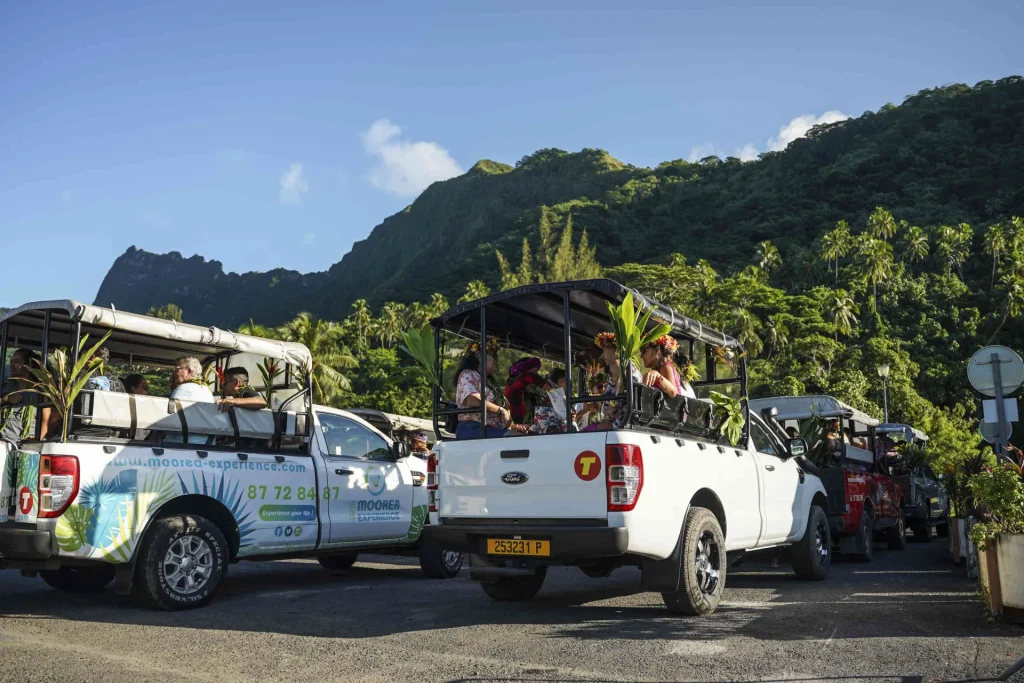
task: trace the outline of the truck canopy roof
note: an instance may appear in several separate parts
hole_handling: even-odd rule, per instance
[[[665,323],[672,327],[673,333],[717,347],[742,351],[741,346],[735,339],[654,301],[609,278],[575,281],[527,285],[454,306],[433,321],[434,325],[463,336],[480,331],[480,309],[486,306],[486,326],[488,335],[501,339],[510,346],[532,350],[543,349],[550,355],[563,355],[565,350],[564,315],[564,294],[568,292],[572,325],[571,334],[573,347],[589,348],[597,334],[610,330],[610,320],[607,303],[620,304],[630,291],[638,309],[653,309],[650,324]]]
[[[810,395],[806,396],[773,397],[753,400],[749,401],[749,411],[760,413],[765,409],[774,407],[777,411],[776,419],[780,421],[791,419],[804,419],[812,417],[825,417],[848,418],[865,425],[872,426],[880,425],[880,421],[844,403],[833,397],[825,395]]]
[[[876,433],[882,433],[894,440],[901,440],[909,442],[915,441],[926,442],[930,439],[924,432],[905,424],[895,423],[881,423],[876,428]]]
[[[373,419],[385,419],[391,425],[391,429],[395,431],[425,431],[433,442],[434,430],[432,420],[388,413],[376,409],[364,408],[348,408],[348,412],[356,415],[369,422],[373,423]],[[455,436],[442,430],[442,436],[449,437]]]
[[[41,346],[46,311],[51,312],[49,347],[73,345],[74,322],[80,322],[82,335],[89,335],[91,340],[97,340],[108,331],[113,332],[106,345],[112,356],[134,362],[158,365],[173,365],[176,359],[184,355],[194,356],[204,361],[217,356],[235,353],[246,353],[280,360],[298,368],[308,368],[311,364],[311,354],[303,344],[243,335],[213,327],[203,327],[85,304],[70,300],[53,300],[28,303],[9,311],[0,318],[0,325],[7,323],[7,347],[22,345]]]

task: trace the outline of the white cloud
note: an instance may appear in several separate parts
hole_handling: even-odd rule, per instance
[[[713,145],[709,143],[704,144],[692,147],[687,158],[689,162],[694,163],[706,157],[714,155],[720,155]]]
[[[813,126],[846,120],[850,117],[837,110],[830,110],[817,117],[811,114],[796,117],[787,124],[781,127],[777,136],[769,139],[767,144],[770,151],[782,151],[793,141],[806,135]]]
[[[307,182],[304,177],[302,164],[297,163],[291,165],[280,178],[279,198],[282,203],[291,204],[301,204],[303,200],[303,195],[308,193],[309,187]]]
[[[732,155],[745,162],[757,160],[759,152],[756,146],[750,143],[749,143],[738,149]]]
[[[369,178],[372,184],[381,189],[401,197],[415,197],[432,183],[463,174],[463,170],[443,147],[433,142],[411,141],[397,139],[403,130],[386,119],[380,119],[373,122],[367,131],[360,135],[366,152],[377,159],[377,165],[370,171]]]

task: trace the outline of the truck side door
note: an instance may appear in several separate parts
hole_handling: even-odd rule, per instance
[[[325,444],[324,460],[327,471],[327,481],[322,500],[326,500],[330,530],[324,534],[326,541],[321,547],[363,541],[392,541],[403,538],[408,534],[412,518],[413,486],[411,472],[406,462],[396,462],[391,448],[383,436],[366,426],[345,416],[319,411],[317,415],[322,438]]]
[[[751,420],[750,433],[756,458],[761,469],[763,489],[765,528],[759,545],[764,545],[783,542],[797,534],[796,530],[798,522],[803,522],[804,512],[797,507],[802,504],[799,499],[800,478],[797,463],[791,458],[785,457],[782,447],[757,420]]]

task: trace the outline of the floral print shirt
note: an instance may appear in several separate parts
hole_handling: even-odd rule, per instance
[[[459,374],[456,391],[456,402],[459,409],[469,407],[466,403],[467,398],[473,394],[484,396],[486,401],[495,402],[494,392],[487,386],[485,393],[481,391],[481,377],[478,372],[471,370],[466,370]],[[499,414],[489,413],[487,417],[487,426],[503,429],[506,425]],[[463,422],[479,422],[479,413],[467,413],[458,415],[458,421]]]

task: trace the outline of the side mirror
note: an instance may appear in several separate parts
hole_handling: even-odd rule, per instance
[[[809,449],[804,438],[793,438],[788,440],[788,453],[789,457],[798,457],[806,455]]]
[[[396,460],[400,460],[409,457],[410,453],[409,446],[405,441],[398,440],[393,443],[393,448]]]

